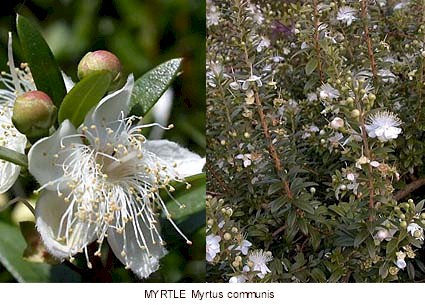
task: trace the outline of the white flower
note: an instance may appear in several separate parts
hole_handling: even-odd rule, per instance
[[[423,228],[418,225],[419,224],[414,223],[410,223],[407,227],[407,231],[415,238],[418,240],[423,241],[424,241],[424,232]]]
[[[15,68],[13,59],[12,40],[11,32],[9,33],[8,52],[8,57],[10,73],[2,72],[0,76],[0,82],[4,87],[4,89],[0,89],[0,147],[4,147],[20,153],[24,153],[27,141],[26,137],[15,128],[12,122],[13,106],[17,96],[25,92],[36,90],[35,85],[28,67],[23,70],[17,69]],[[20,166],[14,164],[0,159],[0,194],[9,190],[15,182],[19,175],[20,171]]]
[[[212,262],[217,254],[218,253],[220,252],[220,245],[221,237],[217,235],[211,234],[206,236],[206,259],[208,262]]]
[[[251,154],[240,154],[236,156],[236,160],[237,159],[243,160],[243,164],[245,168],[251,165],[252,161],[251,163]]]
[[[343,127],[344,127],[344,120],[339,117],[335,117],[330,123],[330,127],[334,129],[339,129]]]
[[[396,264],[399,269],[404,269],[407,265],[404,259],[397,259]]]
[[[249,78],[245,80],[240,80],[238,81],[242,83],[242,88],[243,90],[247,90],[248,89],[251,82],[255,82],[259,88],[260,86],[261,88],[262,84],[261,78],[262,77],[251,74]]]
[[[207,23],[206,21],[207,27],[209,27],[213,25],[218,25],[220,20],[220,13],[215,5],[211,5],[209,6],[208,6],[206,15]]]
[[[253,4],[249,4],[247,8],[246,7],[246,11],[250,13],[253,19],[253,21],[259,25],[260,25],[263,23],[264,19],[263,15],[260,9],[260,8]]]
[[[341,21],[346,23],[347,26],[350,26],[353,21],[357,20],[356,13],[357,11],[354,9],[350,7],[346,6],[339,8],[337,15],[337,20]]]
[[[248,266],[244,266],[242,272],[242,274],[235,276],[234,276],[229,279],[229,283],[245,283],[248,279],[249,278],[245,275],[250,271],[250,268]]]
[[[250,246],[251,248],[252,244],[252,243],[247,240],[244,239],[235,249],[236,251],[240,251],[243,255],[247,255]]]
[[[174,143],[165,140],[147,141],[139,130],[149,126],[134,124],[135,117],[125,118],[129,111],[129,104],[134,81],[130,74],[125,87],[105,97],[87,114],[83,125],[78,130],[66,119],[53,135],[34,144],[29,153],[29,170],[41,185],[42,192],[36,206],[36,224],[47,250],[58,259],[69,258],[84,250],[89,268],[87,245],[96,240],[100,246],[95,255],[100,255],[101,245],[105,238],[118,259],[141,278],[147,277],[159,268],[159,261],[166,253],[155,211],[157,207],[161,207],[166,216],[179,233],[184,236],[171,219],[166,207],[159,194],[160,188],[169,193],[173,191],[170,181],[184,181],[184,177],[201,172],[205,160]]]
[[[369,116],[368,124],[365,125],[369,137],[373,138],[377,138],[382,142],[386,142],[393,139],[396,139],[403,129],[397,127],[401,124],[400,119],[394,114],[390,112],[386,111],[381,111]]]
[[[258,53],[263,52],[261,51],[265,48],[269,48],[270,46],[270,41],[267,37],[261,36],[261,40],[256,49]]]
[[[321,99],[328,99],[332,100],[338,98],[340,95],[339,91],[327,83],[324,83],[319,89],[319,95]]]
[[[268,251],[266,252],[261,249],[257,250],[255,250],[250,253],[248,257],[249,259],[253,264],[253,271],[258,271],[260,272],[256,275],[259,277],[263,279],[266,274],[271,272],[271,271],[267,266],[266,264],[272,260],[272,254]]]

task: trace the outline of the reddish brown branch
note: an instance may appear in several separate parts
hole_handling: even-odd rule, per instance
[[[370,62],[372,74],[375,79],[377,78],[376,64],[374,55],[373,50],[371,38],[370,38],[367,18],[367,9],[368,11],[367,4],[367,0],[361,0],[361,15],[363,20],[364,26],[364,37],[367,44],[368,54]]]
[[[282,174],[283,170],[280,159],[274,146],[269,131],[262,105],[258,92],[255,92],[255,100],[263,131],[265,137],[268,143],[268,149],[271,156],[274,162],[275,169],[278,174],[283,181],[283,185],[285,192],[290,200],[293,198],[292,193],[290,189],[289,184],[287,180],[283,179]]]
[[[315,30],[314,35],[314,46],[316,53],[320,80],[323,84],[324,80],[322,66],[320,51],[319,38],[319,21],[318,6],[318,2],[317,0],[313,0],[314,13],[314,26]]]
[[[212,168],[208,162],[207,161],[206,165],[208,172],[211,173],[217,182],[224,191],[228,193],[229,191],[229,190],[223,180],[217,172]]]
[[[396,192],[394,195],[394,199],[398,201],[404,198],[414,191],[425,185],[425,178],[420,178],[416,180],[411,182],[412,183],[407,184],[405,188]]]

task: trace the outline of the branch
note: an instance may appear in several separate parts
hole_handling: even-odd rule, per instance
[[[318,2],[317,0],[313,0],[313,4],[314,10],[313,15],[314,13],[314,26],[315,30],[314,37],[314,46],[316,53],[318,65],[319,76],[322,83],[324,82],[322,67],[321,57],[320,54],[319,35],[319,19],[318,10],[317,5],[318,7]]]
[[[394,195],[394,199],[398,201],[404,198],[414,191],[425,185],[425,176],[424,178],[420,178],[408,184],[407,184],[405,188],[396,192]]]
[[[370,62],[372,74],[375,80],[377,77],[376,64],[372,46],[371,38],[370,38],[368,25],[367,18],[367,0],[361,0],[361,14],[364,25],[364,37],[367,44],[368,54]]]

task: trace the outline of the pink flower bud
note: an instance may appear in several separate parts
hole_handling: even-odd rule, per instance
[[[94,72],[101,71],[108,71],[112,73],[113,82],[117,82],[121,77],[122,70],[122,66],[119,60],[113,53],[103,50],[99,50],[92,52],[88,52],[81,60],[78,65],[78,76],[80,80]]]

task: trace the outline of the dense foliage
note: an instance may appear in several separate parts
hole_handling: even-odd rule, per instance
[[[262,1],[246,0],[212,0],[207,2],[207,86],[208,210],[207,248],[210,252],[208,271],[209,281],[325,282],[419,282],[425,279],[424,252],[423,248],[425,220],[423,193],[420,187],[425,186],[423,157],[424,153],[425,110],[423,103],[425,88],[425,3],[421,0]],[[232,246],[240,245],[243,239],[251,243],[250,249],[264,249],[262,270],[251,253]]]

